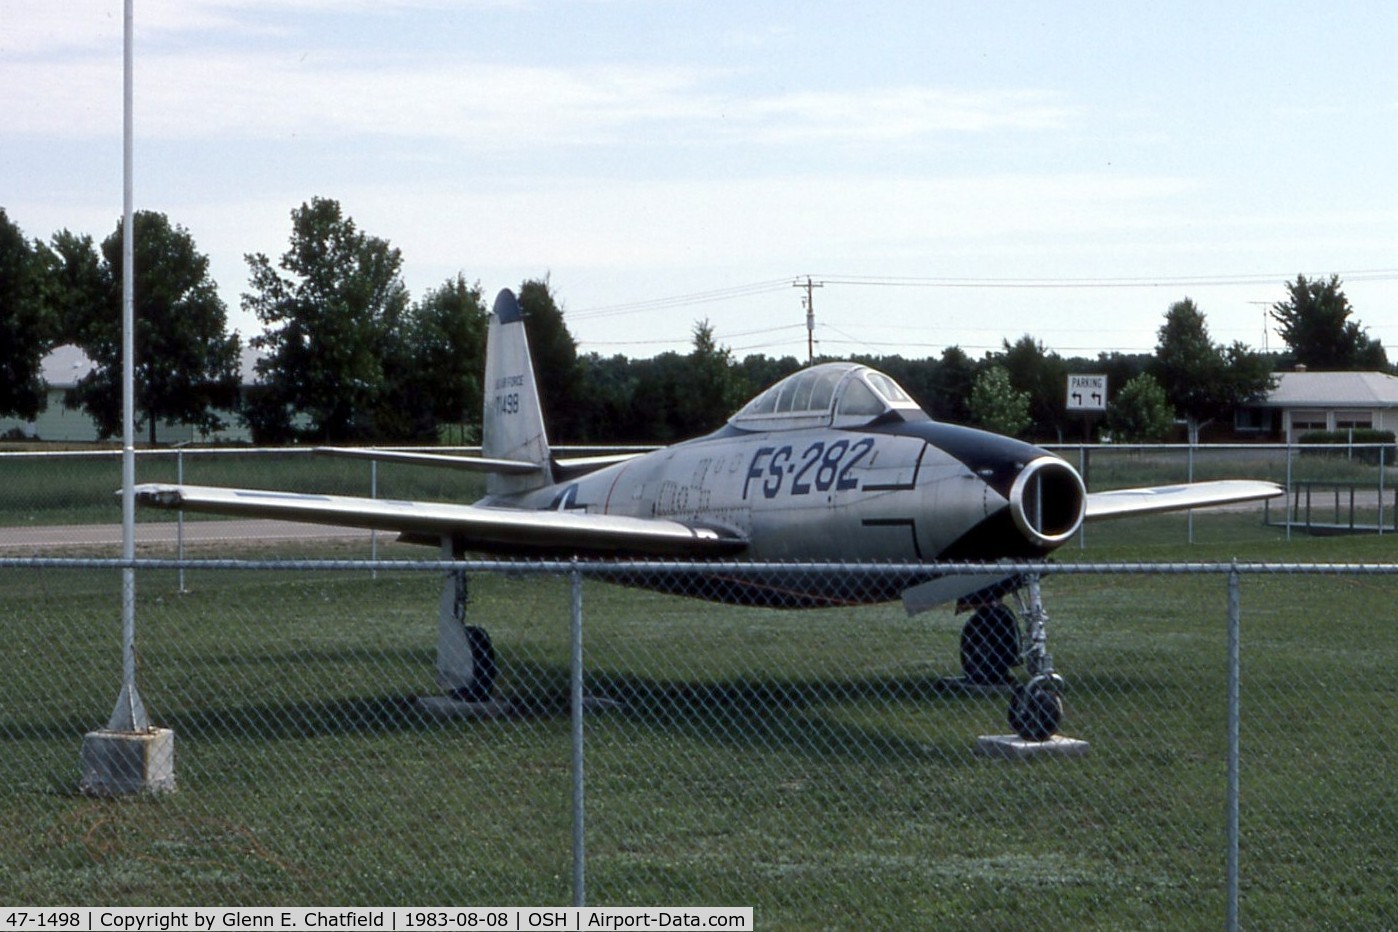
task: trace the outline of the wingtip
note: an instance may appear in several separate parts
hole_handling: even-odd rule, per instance
[[[134,487],[134,497],[137,504],[150,507],[165,508],[176,508],[182,503],[182,494],[179,486],[162,484],[142,484]]]

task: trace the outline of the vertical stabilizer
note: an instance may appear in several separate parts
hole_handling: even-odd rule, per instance
[[[482,453],[484,457],[525,461],[539,464],[541,468],[536,474],[512,475],[492,473],[488,476],[487,493],[493,495],[520,493],[552,483],[549,448],[521,310],[515,295],[506,288],[497,294],[488,328],[482,428]]]

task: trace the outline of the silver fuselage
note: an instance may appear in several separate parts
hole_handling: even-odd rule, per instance
[[[582,477],[519,495],[495,497],[480,504],[529,509],[571,510],[643,518],[669,518],[730,533],[749,541],[741,556],[755,561],[923,564],[932,561],[1042,557],[1071,535],[1082,519],[1082,482],[1067,463],[1035,446],[990,433],[924,419],[893,418],[876,426],[844,429],[822,428],[749,432],[729,426],[713,434],[647,454]],[[882,590],[854,601],[889,598]]]

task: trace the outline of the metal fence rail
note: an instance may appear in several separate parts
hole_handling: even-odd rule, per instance
[[[955,683],[960,619],[947,610],[910,618],[896,605],[792,611],[729,607],[604,582],[649,581],[711,565],[398,561],[138,560],[140,687],[155,722],[176,732],[177,792],[120,803],[78,793],[78,743],[104,720],[120,683],[119,560],[0,558],[2,776],[0,898],[9,903],[214,904],[752,904],[763,926],[778,928],[952,927],[1283,928],[1398,926],[1395,799],[1388,774],[1395,762],[1393,566],[1235,563],[999,565],[998,570],[1043,574],[1054,662],[1068,683],[1065,733],[1089,742],[1087,757],[1016,761],[977,756],[977,736],[1006,732],[1003,692]],[[463,717],[435,707],[433,630],[442,573],[459,571],[470,579],[469,623],[490,629],[498,663],[494,701]],[[781,566],[782,572],[904,574],[907,567]],[[728,564],[718,585],[742,585],[742,576],[774,569]]]
[[[1155,518],[1144,524],[1132,522],[1131,535],[1157,536],[1162,541],[1254,541],[1299,533],[1358,530],[1390,534],[1398,524],[1394,484],[1387,474],[1393,455],[1387,446],[1358,444],[1304,445],[1222,444],[1192,447],[1181,445],[1063,445],[1051,447],[1078,469],[1091,490],[1236,477],[1276,480],[1288,495],[1265,506]],[[138,450],[138,479],[143,482],[184,482],[390,498],[473,501],[484,493],[480,475],[394,464],[312,456],[309,448],[270,449],[218,447]],[[0,452],[0,485],[10,493],[0,500],[0,553],[26,555],[5,546],[4,529],[35,524],[112,524],[120,519],[114,491],[120,483],[116,451],[104,452]],[[1120,531],[1096,524],[1082,532],[1079,543],[1115,541]],[[1343,510],[1338,499],[1324,516],[1314,489],[1344,490]],[[356,553],[377,559],[377,537],[370,536]],[[141,522],[175,524],[175,517],[142,515]],[[603,448],[567,448],[576,454],[590,454]],[[51,481],[57,470],[63,471],[64,483]],[[456,452],[475,452],[477,448],[449,448]],[[90,548],[83,555],[107,555]],[[1265,521],[1250,519],[1265,512]]]

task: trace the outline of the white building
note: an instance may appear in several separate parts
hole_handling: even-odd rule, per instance
[[[1370,429],[1398,432],[1398,377],[1380,372],[1311,372],[1302,370],[1278,373],[1276,385],[1263,401],[1254,403],[1239,410],[1236,425],[1238,432],[1280,437],[1287,442],[1296,442],[1304,434],[1314,431],[1340,431]]]
[[[73,387],[96,367],[80,348],[74,345],[64,345],[53,349],[41,362],[41,372],[47,387],[47,405],[32,422],[10,418],[0,418],[0,437],[16,433],[24,437],[55,442],[91,442],[99,439],[96,424],[81,408],[65,408],[63,401],[65,392]],[[237,416],[229,412],[218,412],[226,426],[223,430],[210,434],[198,431],[191,425],[157,425],[157,441],[163,444],[191,441],[206,442],[249,441],[251,435]],[[244,345],[240,362],[243,387],[252,384],[255,377],[254,363],[258,357],[257,352]],[[145,440],[145,431],[139,429],[137,441]]]

